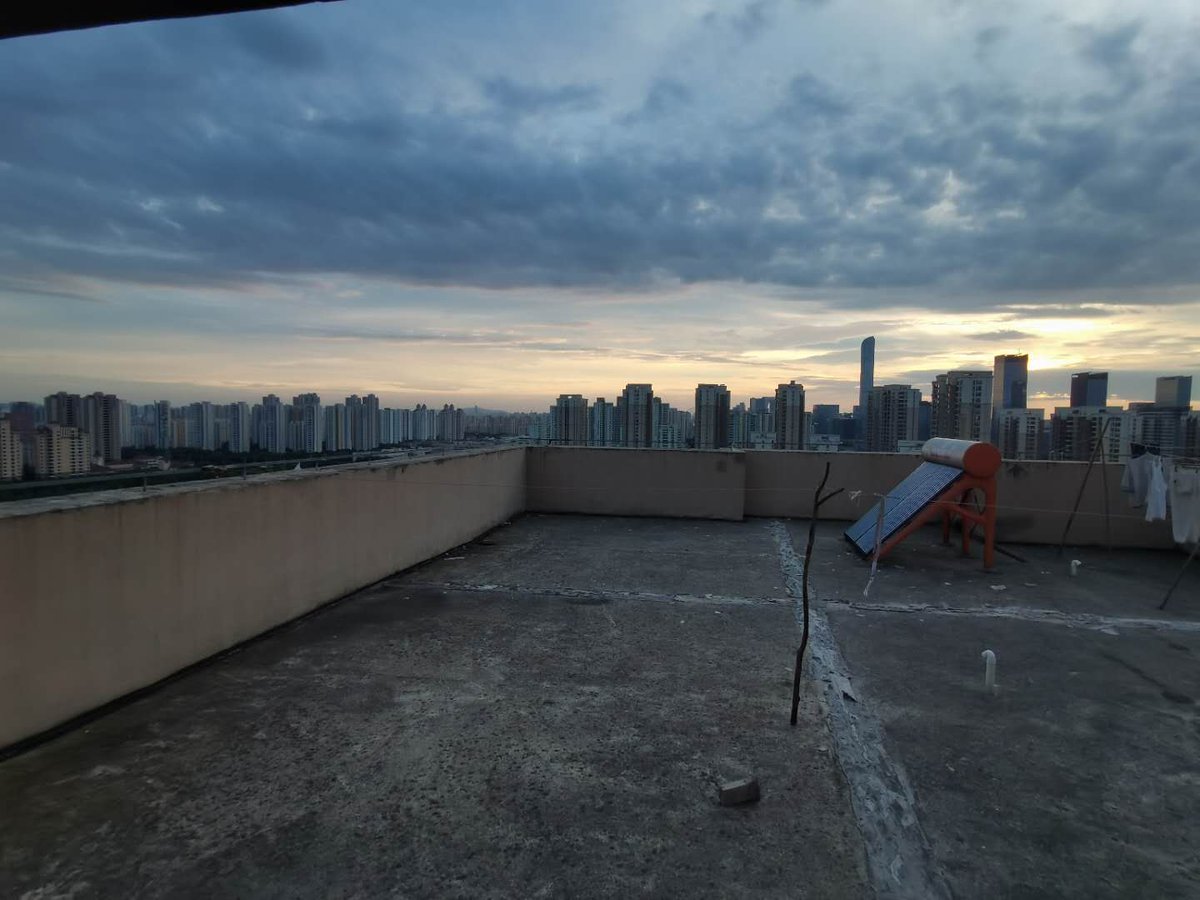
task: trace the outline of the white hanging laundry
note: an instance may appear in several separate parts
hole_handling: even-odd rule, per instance
[[[1176,465],[1170,475],[1169,490],[1171,507],[1173,538],[1178,543],[1192,543],[1200,541],[1200,469],[1188,468]]]
[[[1154,455],[1151,470],[1150,479],[1145,498],[1146,506],[1146,521],[1150,522],[1166,518],[1167,510],[1167,483],[1163,473],[1161,459]]]
[[[1139,507],[1145,504],[1153,470],[1160,457],[1155,454],[1145,453],[1137,457],[1132,458],[1126,463],[1121,484],[1122,491],[1131,494],[1130,503],[1131,507]]]

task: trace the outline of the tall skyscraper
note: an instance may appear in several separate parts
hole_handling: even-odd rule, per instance
[[[560,394],[551,412],[551,443],[566,446],[582,446],[588,444],[589,430],[588,402],[581,394]]]
[[[868,429],[867,423],[868,401],[874,385],[874,370],[875,338],[871,336],[863,340],[860,347],[860,365],[859,400],[856,414],[858,421],[857,432],[859,436],[859,447],[863,447]]]
[[[806,441],[805,393],[803,385],[792,380],[787,384],[780,384],[777,388],[774,405],[775,425],[775,448],[786,450],[804,450]]]
[[[695,434],[695,448],[700,449],[713,449],[729,447],[730,392],[724,384],[698,384],[695,393],[694,422]]]
[[[992,419],[993,372],[955,370],[937,376],[932,384],[931,405],[931,436],[977,441],[990,439]]]
[[[1102,407],[1107,405],[1108,383],[1108,372],[1081,372],[1071,375],[1070,396],[1070,407]]]
[[[654,398],[651,384],[627,384],[618,401],[618,425],[621,443],[627,447],[652,447],[654,442]]]
[[[990,434],[993,441],[998,437],[998,415],[1002,409],[1027,408],[1028,364],[1028,355],[996,355],[994,359],[992,405],[993,417]]]
[[[1192,383],[1192,376],[1165,376],[1156,378],[1155,406],[1185,410],[1190,407]]]
[[[920,391],[908,385],[890,384],[873,388],[867,400],[867,426],[866,449],[871,452],[898,452],[900,441],[917,441],[918,412],[921,398]]]

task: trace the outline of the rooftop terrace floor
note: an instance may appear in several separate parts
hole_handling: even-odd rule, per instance
[[[526,516],[430,563],[387,580],[206,664],[65,734],[0,763],[0,896],[543,896],[1196,896],[1200,891],[1200,717],[1200,571],[1189,571],[1165,614],[1154,609],[1184,558],[1172,553],[1074,551],[1084,564],[1075,578],[1051,548],[1016,548],[1028,562],[1001,558],[992,574],[921,534],[883,563],[866,599],[867,567],[840,538],[840,525],[821,526],[812,573],[816,593],[813,658],[795,730],[787,722],[797,630],[792,596],[807,524]],[[749,774],[763,785],[760,803],[727,809],[717,804],[718,783]],[[983,648],[997,653],[999,693],[983,691]]]

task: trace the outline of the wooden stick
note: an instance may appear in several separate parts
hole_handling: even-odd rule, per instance
[[[814,496],[813,510],[810,519],[802,576],[802,607],[803,617],[801,643],[797,652],[795,664],[790,724],[794,727],[797,723],[800,684],[803,668],[803,661],[809,638],[810,607],[808,585],[812,554],[814,548],[816,523],[819,517],[819,509],[823,503],[842,492],[842,487],[825,496],[821,496],[827,482],[830,471],[830,462],[826,461],[824,475]]]

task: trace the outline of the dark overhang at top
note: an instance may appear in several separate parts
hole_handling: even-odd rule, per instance
[[[192,17],[300,5],[315,2],[335,2],[335,0],[220,0],[184,0],[180,2],[165,2],[161,0],[116,0],[112,2],[98,2],[51,0],[18,2],[0,10],[0,39],[29,35],[151,20]]]

